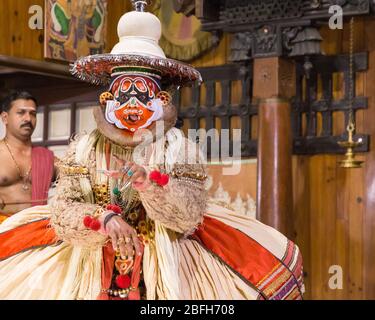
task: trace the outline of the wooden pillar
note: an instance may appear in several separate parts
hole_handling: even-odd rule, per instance
[[[365,111],[364,122],[364,131],[369,134],[371,143],[370,147],[370,151],[366,156],[364,167],[365,173],[364,189],[366,196],[364,203],[365,205],[365,210],[363,218],[363,256],[364,262],[363,271],[364,299],[375,299],[375,274],[374,270],[375,260],[374,250],[375,246],[375,195],[374,188],[375,166],[375,148],[374,144],[375,138],[375,127],[373,121],[375,114],[375,40],[373,35],[373,31],[375,26],[375,21],[367,18],[365,30],[365,41],[369,55],[369,69],[366,73],[365,80],[365,95],[369,100],[369,109]],[[354,269],[358,273],[359,267]],[[357,240],[360,236],[356,234]],[[351,235],[355,234],[352,230]],[[358,201],[359,197],[356,196]],[[352,239],[352,241],[358,242]]]
[[[260,99],[258,122],[258,147],[257,216],[262,222],[275,228],[286,235],[291,236],[292,220],[291,222],[293,204],[292,175],[292,143],[291,120],[291,110],[288,98],[295,95],[295,69],[293,63],[284,59],[275,57],[258,59],[254,60],[254,98]]]

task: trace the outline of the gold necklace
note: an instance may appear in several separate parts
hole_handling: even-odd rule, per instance
[[[7,139],[3,139],[4,143],[5,144],[18,171],[19,175],[23,182],[22,187],[22,188],[25,192],[29,190],[30,188],[30,178],[31,166],[25,175],[22,174],[22,171],[15,158],[11,150],[9,145],[6,140]]]

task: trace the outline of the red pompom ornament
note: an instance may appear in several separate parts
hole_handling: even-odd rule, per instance
[[[113,205],[112,207],[112,211],[117,214],[121,214],[122,213],[122,209],[118,206],[117,205]]]
[[[83,223],[86,228],[90,228],[91,224],[93,220],[91,216],[85,216],[83,220]]]
[[[101,223],[96,219],[95,219],[91,222],[90,227],[93,231],[98,231],[101,227]]]
[[[98,219],[94,218],[93,217],[88,215],[89,216],[85,216],[83,220],[83,223],[85,227],[94,230],[92,231],[97,231],[101,228],[101,224]]]
[[[154,170],[149,175],[149,180],[153,182],[162,187],[168,184],[169,180],[169,175],[165,174],[161,174],[160,171]]]
[[[127,275],[120,275],[116,277],[116,285],[121,289],[125,289],[129,288],[130,284],[131,284],[131,280],[129,276]]]
[[[120,208],[118,205],[110,204],[109,205],[108,204],[106,208],[108,208],[106,209],[112,211],[117,214],[121,214],[122,212],[121,206]]]
[[[159,186],[164,186],[168,184],[169,180],[169,176],[166,174],[162,174],[161,177],[158,182],[157,182]]]
[[[155,170],[151,172],[150,171],[149,178],[150,180],[156,182],[158,182],[161,177],[161,173],[159,171]]]

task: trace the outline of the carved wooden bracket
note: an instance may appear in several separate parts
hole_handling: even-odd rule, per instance
[[[195,5],[193,10],[193,0],[174,0],[181,7],[180,12],[184,12],[184,8],[188,8],[202,21],[202,30],[213,32],[228,32],[234,34],[232,46],[231,59],[234,62],[244,61],[259,57],[280,56],[296,56],[296,52],[302,55],[310,55],[318,53],[316,48],[319,41],[318,31],[313,31],[317,26],[328,22],[332,15],[329,11],[330,6],[337,5],[342,7],[344,16],[367,15],[375,12],[375,0],[252,0],[195,0]],[[314,52],[301,52],[301,50],[295,50],[302,41]]]

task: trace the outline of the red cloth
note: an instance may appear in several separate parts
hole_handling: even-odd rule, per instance
[[[101,276],[102,290],[101,292],[97,298],[97,300],[110,300],[109,296],[107,292],[103,292],[103,290],[106,290],[110,289],[113,272],[115,257],[115,253],[112,247],[112,245],[109,241],[106,246],[103,247],[103,254],[102,267]]]
[[[54,169],[54,156],[53,152],[45,148],[41,147],[33,147],[32,152],[32,201],[41,200],[43,201],[33,202],[33,206],[39,205],[43,205],[47,204],[48,192],[52,181]]]
[[[259,282],[273,270],[279,263],[278,259],[270,252],[257,242],[240,231],[231,227],[218,220],[205,216],[204,221],[195,232],[192,237],[198,241],[211,252],[217,256],[239,274],[244,278],[255,286]]]
[[[251,286],[256,289],[263,299],[285,299],[289,298],[298,299],[302,299],[296,278],[288,267],[268,250],[255,240],[238,230],[218,220],[205,216],[203,222],[191,237],[196,240],[213,254],[215,255]]]

